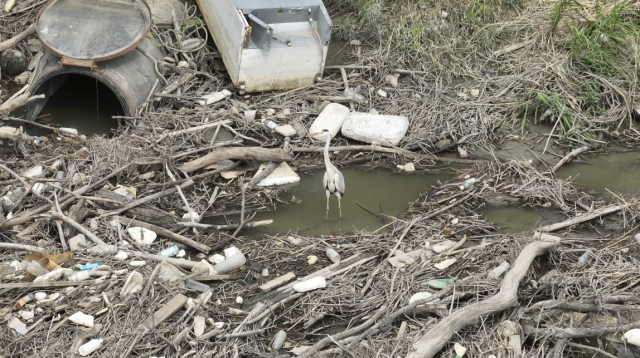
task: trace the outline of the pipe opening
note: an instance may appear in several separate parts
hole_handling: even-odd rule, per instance
[[[83,134],[87,136],[104,134],[111,135],[118,126],[118,120],[112,116],[123,116],[127,114],[123,106],[123,99],[111,88],[99,79],[86,74],[62,72],[45,77],[37,86],[33,94],[45,94],[48,99],[34,102],[27,110],[28,118],[32,118],[36,122],[54,127],[76,128],[79,134]],[[29,135],[39,136],[51,134],[51,130],[31,125],[26,125],[25,130]]]

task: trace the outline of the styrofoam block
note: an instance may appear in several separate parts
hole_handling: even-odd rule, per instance
[[[377,115],[368,113],[354,112],[348,115],[342,126],[341,133],[346,137],[356,140],[368,143],[377,143],[383,145],[398,145],[407,132],[409,125],[409,121],[407,117],[402,116],[382,115]]]
[[[350,112],[349,108],[343,105],[335,103],[330,103],[324,108],[309,128],[309,133],[314,133],[322,131],[324,129],[328,129],[333,139],[339,132]]]
[[[257,185],[259,187],[263,187],[296,183],[300,181],[299,175],[294,171],[291,168],[286,162],[282,162],[274,171],[265,178],[260,181]],[[263,170],[265,165],[263,163],[260,167],[257,173],[259,173]]]

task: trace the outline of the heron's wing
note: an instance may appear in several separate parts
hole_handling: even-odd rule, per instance
[[[334,184],[336,189],[340,194],[344,195],[345,189],[345,183],[344,178],[341,172],[336,170],[334,174]]]
[[[329,177],[328,172],[325,171],[323,178],[323,186],[326,190],[330,190],[329,187]]]

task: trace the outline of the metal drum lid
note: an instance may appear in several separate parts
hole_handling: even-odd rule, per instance
[[[149,31],[151,24],[151,17],[149,8],[143,0],[51,0],[44,7],[38,16],[37,25],[37,33],[44,46],[56,55],[73,59],[98,61],[111,59],[120,56],[133,49],[142,41]]]

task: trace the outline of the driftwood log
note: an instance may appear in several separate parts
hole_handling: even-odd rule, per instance
[[[2,52],[16,45],[25,39],[32,35],[36,33],[36,24],[34,23],[25,30],[18,34],[12,38],[7,40],[0,43],[0,52]]]
[[[622,205],[617,205],[609,206],[598,209],[591,212],[579,215],[571,219],[562,222],[544,226],[538,229],[539,231],[544,232],[551,232],[555,231],[571,226],[588,221],[617,212],[630,206],[632,204],[624,204]]]
[[[278,148],[274,149],[270,149],[259,147],[233,147],[231,148],[223,148],[217,149],[210,153],[204,156],[186,163],[182,165],[179,169],[189,173],[215,163],[225,160],[261,161],[262,162],[277,162],[290,161],[293,159],[291,155],[285,153],[283,149]]]
[[[535,258],[559,242],[561,238],[546,234],[541,234],[538,241],[534,241],[526,246],[515,261],[512,268],[508,271],[500,286],[500,291],[495,295],[483,301],[472,304],[456,311],[439,322],[413,344],[413,349],[406,358],[433,358],[459,330],[469,325],[477,323],[479,318],[498,312],[517,305],[517,291],[520,283]]]
[[[173,227],[179,221],[178,217],[148,204],[144,204],[130,209],[124,214],[134,217],[142,221],[167,228]],[[100,202],[99,205],[112,210],[117,209],[126,205],[133,201],[133,200],[127,198],[114,192],[101,189],[95,195],[99,197],[112,200],[120,203],[122,205],[106,202]]]

